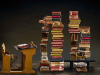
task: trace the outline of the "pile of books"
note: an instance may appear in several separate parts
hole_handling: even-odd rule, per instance
[[[49,25],[46,23],[48,22],[52,20],[52,19],[48,16],[46,16],[45,18],[44,16],[43,22],[45,19],[45,23],[43,23],[42,32],[42,39],[40,44],[41,46],[41,53],[42,55],[40,63],[40,71],[50,71],[49,63],[51,62],[48,61],[47,52],[47,45],[49,32]],[[40,23],[40,22],[39,21],[39,23]],[[51,20],[50,20],[50,19],[51,19]]]
[[[81,38],[81,43],[79,43],[79,46],[77,54],[77,59],[80,60],[90,60],[90,57],[91,53],[89,49],[90,49],[90,27],[88,26],[81,26],[79,29],[81,33],[81,37],[80,40]]]
[[[71,32],[71,38],[70,36],[71,44],[71,51],[70,52],[71,56],[71,60],[77,60],[76,54],[77,52],[78,38],[78,34],[80,33],[79,29],[79,25],[81,21],[79,17],[78,16],[78,11],[70,11],[69,14],[69,19],[70,21],[68,25],[69,29],[68,30],[70,34]]]
[[[63,44],[62,46],[64,39],[63,38],[64,36],[62,32],[64,26],[61,22],[61,12],[52,12],[52,28],[51,32],[53,36],[52,38],[53,40],[51,44],[52,46],[51,50],[52,49],[51,55],[52,59],[51,57],[50,67],[51,71],[64,71],[64,61],[61,54],[62,54],[63,50]]]
[[[87,68],[87,63],[81,62],[77,63],[73,63],[76,65],[76,69],[78,72],[82,71],[87,72],[86,66]]]

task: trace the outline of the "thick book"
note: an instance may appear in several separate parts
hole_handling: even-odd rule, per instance
[[[40,63],[40,66],[49,66],[49,64],[47,63]]]
[[[79,30],[90,30],[90,26],[81,26],[80,25]]]
[[[58,62],[63,61],[63,58],[51,58],[51,63],[53,61]]]
[[[63,28],[52,28],[52,30],[63,30]]]
[[[50,68],[64,68],[64,66],[50,66]]]
[[[59,45],[57,44],[62,44],[62,42],[52,42],[51,44],[53,45],[54,44]]]
[[[49,54],[52,56],[61,56],[61,54]]]
[[[70,27],[78,26],[79,28],[79,24],[74,25],[76,24],[72,25],[74,24],[68,24],[69,28]]]
[[[52,45],[52,47],[63,47],[63,45]]]
[[[62,32],[62,30],[51,30],[52,34],[54,32]]]
[[[58,51],[62,52],[64,50],[62,49],[53,49],[51,50],[55,52],[56,51],[57,51],[60,52]]]
[[[76,45],[79,44],[75,41],[72,41],[71,44],[72,45]]]
[[[53,37],[64,37],[64,35],[53,35]]]
[[[49,26],[44,26],[40,29],[45,30],[49,30]]]
[[[71,45],[71,47],[77,47],[77,45]]]
[[[79,47],[89,47],[90,49],[90,43],[79,43]]]
[[[62,49],[64,47],[51,47],[51,49]]]
[[[78,15],[69,15],[69,18],[79,18]]]
[[[62,56],[52,56],[52,58],[62,58]]]
[[[53,26],[52,24],[52,28],[63,28],[65,26],[63,24],[59,25],[54,24]]]
[[[62,52],[51,52],[51,54],[62,54]]]
[[[53,42],[63,42],[65,40],[63,39],[53,39]]]
[[[80,22],[69,22],[69,24],[80,24]]]
[[[69,11],[69,15],[78,15],[78,11]]]
[[[70,20],[70,22],[81,22],[81,20]]]
[[[68,31],[70,32],[79,31],[79,29],[77,28],[69,28]]]
[[[82,39],[90,39],[90,37],[82,37]]]
[[[52,18],[52,21],[61,21],[61,18]]]
[[[75,54],[76,56],[76,52],[72,51],[71,50],[70,54]]]
[[[71,49],[71,51],[77,52],[77,49]]]
[[[82,32],[81,37],[90,37],[90,34],[87,34],[83,33]]]
[[[90,41],[81,41],[81,43],[90,43]]]
[[[64,39],[61,37],[52,37],[52,39]]]
[[[61,32],[56,32],[58,33],[54,32],[51,34],[56,35],[64,34]]]

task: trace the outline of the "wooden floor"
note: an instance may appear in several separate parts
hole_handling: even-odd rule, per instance
[[[73,71],[70,71],[70,63],[69,62],[65,62],[65,68],[63,72],[40,72],[39,69],[39,61],[33,61],[33,69],[34,69],[36,74],[24,74],[25,75],[100,75],[100,61],[92,62],[91,61],[90,65],[89,69],[90,67],[89,72],[85,72],[87,73],[83,72],[77,72],[75,68],[74,67]],[[17,60],[11,67],[12,67],[16,68],[20,66],[20,61]],[[18,74],[0,74],[1,75],[20,75]],[[2,66],[2,63],[0,60],[0,70]],[[23,75],[23,74],[22,74],[22,75]]]

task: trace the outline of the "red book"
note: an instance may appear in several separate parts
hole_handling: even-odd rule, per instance
[[[41,63],[40,66],[49,66],[49,64],[47,63]]]
[[[81,33],[77,31],[78,32],[74,31],[76,32],[68,32],[71,33]]]
[[[60,68],[56,69],[51,69],[51,71],[64,71],[64,69],[58,69]]]
[[[78,15],[78,11],[71,11],[70,10],[69,15]]]
[[[59,41],[63,42],[65,40],[63,39],[53,39],[53,42]]]
[[[90,37],[82,37],[82,39],[90,39]]]
[[[53,42],[50,44],[58,44],[56,45],[61,44],[62,44],[62,42]]]
[[[61,12],[52,12],[52,14],[61,14]]]
[[[52,58],[62,58],[62,56],[52,56]]]
[[[52,47],[63,47],[63,45],[52,45]]]
[[[52,18],[60,18],[60,16],[52,16]]]
[[[63,28],[52,28],[52,30],[63,30]]]
[[[64,68],[64,66],[50,66],[51,69],[55,68],[59,69],[57,68]]]

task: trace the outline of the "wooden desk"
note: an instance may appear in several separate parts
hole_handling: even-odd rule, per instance
[[[17,70],[19,69],[22,69],[22,71],[11,71],[11,69],[10,69],[10,64],[7,64],[5,63],[6,67],[4,67],[1,71],[2,74],[35,74],[35,71],[32,69],[32,57],[36,53],[36,48],[24,49],[23,50],[20,50],[22,52],[22,58],[21,58],[21,67],[19,68]],[[9,61],[7,61],[7,59],[4,60],[3,62],[6,61],[10,63],[10,56],[9,59],[8,59]],[[6,69],[6,67],[8,68]],[[8,66],[8,67],[7,66]],[[5,68],[5,69],[4,69]]]
[[[72,72],[73,68],[73,62],[86,62],[87,64],[87,69],[89,72],[89,62],[95,62],[95,60],[89,60],[91,61],[85,60],[86,61],[82,60],[75,60],[77,61],[73,60],[64,60],[64,62],[70,62],[70,69]]]

